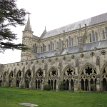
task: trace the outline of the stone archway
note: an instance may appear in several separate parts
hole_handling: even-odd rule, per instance
[[[102,83],[103,91],[107,91],[107,79],[103,78]]]
[[[103,66],[102,70],[101,71],[101,84],[102,88],[101,86],[102,90],[103,91],[107,91],[107,64],[106,62]]]
[[[31,86],[31,71],[29,70],[27,70],[25,74],[25,88],[30,88]]]
[[[6,81],[7,77],[6,79],[7,76],[7,72],[4,72],[3,74],[3,78],[2,82],[3,86],[6,86],[7,82],[6,83],[7,79]]]
[[[2,77],[3,75],[1,73],[0,78],[0,88],[2,85],[2,81],[3,81]]]
[[[16,87],[20,87],[21,75],[22,75],[20,70],[19,70],[16,75]]]
[[[80,72],[80,84],[81,90],[86,91],[95,91],[96,89],[96,74],[97,76],[96,69],[90,64],[86,64],[82,69]]]
[[[63,86],[64,90],[69,90],[74,91],[74,82],[75,74],[75,70],[72,66],[68,65],[68,67],[67,65],[63,71],[63,82],[64,88]]]
[[[38,89],[43,89],[43,85],[44,75],[43,71],[40,67],[40,69],[38,69],[35,75],[35,88]]]
[[[12,70],[9,75],[9,87],[12,87],[13,85],[13,83],[14,75]]]
[[[55,67],[51,67],[48,73],[48,79],[49,77],[48,82],[48,83],[52,90],[57,90],[58,88],[58,71]]]

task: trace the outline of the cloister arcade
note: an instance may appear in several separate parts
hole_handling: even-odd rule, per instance
[[[41,89],[43,86],[44,77],[44,73],[43,73],[42,69],[38,69],[35,75],[35,89]]]
[[[59,79],[58,76],[59,75],[58,71],[55,67],[51,67],[53,68],[50,68],[48,75],[48,83],[50,86],[52,90],[54,90],[58,89],[58,88],[57,84]]]
[[[68,65],[64,70],[63,73],[63,80],[64,86],[64,90],[70,90],[74,91],[74,83],[75,73],[75,69],[72,67]]]
[[[64,90],[75,91],[75,88],[79,89],[77,90],[88,91],[96,91],[98,90],[97,87],[99,84],[100,90],[105,91],[107,91],[107,66],[106,62],[99,73],[98,74],[96,67],[93,65],[88,63],[84,65],[76,72],[76,68],[71,65],[70,64],[63,68],[61,72],[60,72],[58,68],[53,66],[49,69],[46,71],[41,68],[36,69],[38,70],[33,69],[31,70],[32,69],[12,70],[9,72],[5,71],[1,76],[2,77],[0,85],[3,86],[16,87],[21,88],[22,84],[23,84],[24,84],[24,88],[32,88],[32,87],[37,90],[45,89],[44,88],[44,84],[48,83],[47,84],[51,87],[51,90],[58,90],[59,88],[60,83],[63,82],[63,86]],[[22,82],[23,80],[23,83]]]
[[[84,66],[80,73],[80,83],[81,87],[80,85],[81,90],[88,91],[96,91],[96,79],[97,75],[96,70],[91,64],[88,64]]]

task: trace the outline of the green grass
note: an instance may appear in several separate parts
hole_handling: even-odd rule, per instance
[[[40,91],[32,90],[22,89],[6,88],[0,88],[0,107],[22,107],[18,104],[21,103],[27,102],[29,103],[33,103],[39,105],[39,107],[107,107],[107,93],[88,93],[84,92],[80,93],[78,92],[74,93],[65,91],[60,92],[46,91]]]

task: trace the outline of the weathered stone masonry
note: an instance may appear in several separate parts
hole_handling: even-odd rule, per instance
[[[41,37],[34,36],[30,25],[30,19],[28,19],[28,21],[23,32],[23,43],[29,47],[31,49],[26,51],[22,52],[21,58],[21,62],[12,63],[8,64],[0,65],[0,86],[12,87],[27,88],[42,90],[44,89],[45,84],[49,84],[50,85],[52,90],[59,90],[59,87],[62,82],[64,83],[64,88],[65,90],[76,91],[84,90],[85,91],[107,91],[107,13],[105,13],[76,23],[57,29],[50,31],[47,32],[46,27],[41,36]]]

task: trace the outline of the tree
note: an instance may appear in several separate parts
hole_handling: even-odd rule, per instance
[[[25,46],[22,44],[17,44],[12,41],[18,39],[16,38],[16,34],[13,33],[10,28],[12,26],[16,27],[16,25],[24,25],[25,18],[26,12],[24,9],[18,9],[16,5],[16,0],[0,0],[0,48],[1,50],[10,49],[24,49]]]

